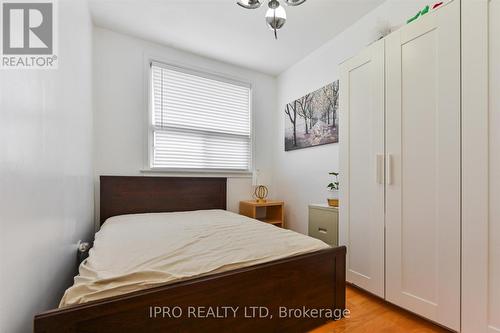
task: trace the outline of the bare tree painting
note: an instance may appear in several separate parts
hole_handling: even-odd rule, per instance
[[[285,151],[287,151],[338,142],[338,119],[339,97],[339,82],[338,80],[316,91],[308,94],[286,105],[285,110],[285,114],[289,117],[285,117]]]
[[[293,128],[292,133],[293,133],[291,138],[292,142],[293,145],[297,145],[296,127],[297,113],[297,101],[294,101],[294,102],[287,104],[285,111],[285,112],[288,116]]]
[[[308,94],[297,100],[296,101],[300,107],[299,111],[298,109],[298,114],[303,118],[304,122],[305,130],[305,134],[309,134],[309,128],[313,127],[312,126],[311,124],[312,114],[312,109],[311,105],[313,94]]]

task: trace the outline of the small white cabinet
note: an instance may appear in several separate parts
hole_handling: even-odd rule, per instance
[[[311,204],[309,207],[309,215],[308,232],[309,236],[319,239],[331,246],[334,247],[338,246],[338,207],[331,207],[326,204]]]

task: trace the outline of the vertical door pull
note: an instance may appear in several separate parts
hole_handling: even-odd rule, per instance
[[[383,160],[384,156],[381,154],[377,154],[376,157],[376,180],[377,184],[383,184]]]
[[[393,156],[392,154],[388,154],[387,157],[387,185],[393,185]]]

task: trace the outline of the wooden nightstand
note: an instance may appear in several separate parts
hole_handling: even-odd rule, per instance
[[[251,201],[240,201],[239,210],[239,214],[252,218],[284,228],[285,227],[284,218],[284,202],[280,201],[268,201],[264,203],[259,203],[253,200]]]

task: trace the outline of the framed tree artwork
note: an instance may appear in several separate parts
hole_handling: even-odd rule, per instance
[[[285,151],[289,151],[299,149],[338,142],[338,116],[339,94],[339,82],[338,80],[324,87],[306,95],[290,103],[285,106]]]

